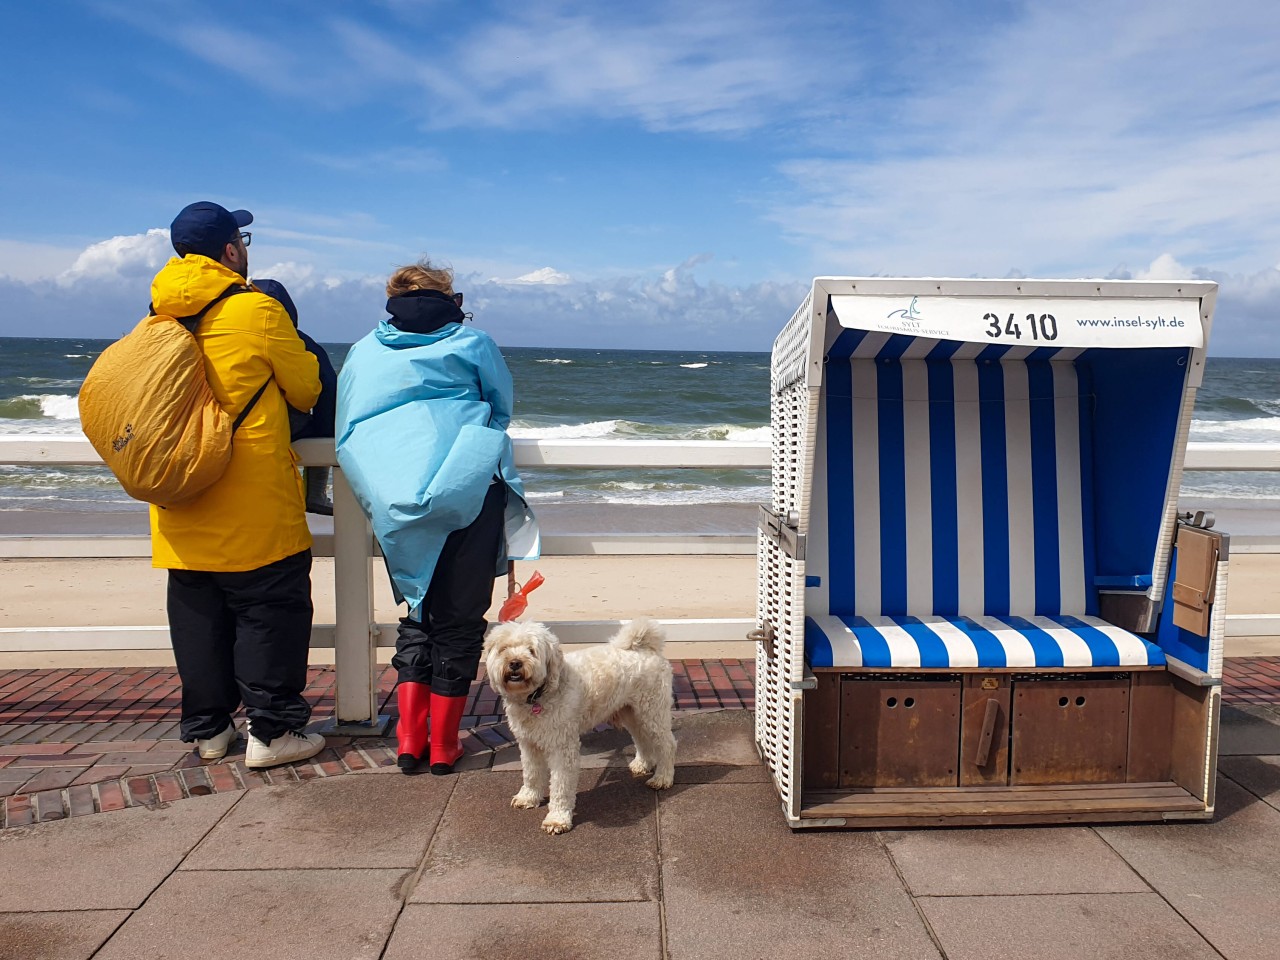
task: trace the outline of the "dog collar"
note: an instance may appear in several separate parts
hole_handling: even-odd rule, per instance
[[[545,690],[545,684],[538,688],[526,698],[526,703],[532,707],[532,711],[535,715],[541,713],[543,708],[539,701]]]

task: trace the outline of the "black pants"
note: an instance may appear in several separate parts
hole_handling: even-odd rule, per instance
[[[310,718],[310,706],[303,697],[313,613],[310,574],[312,559],[310,549],[252,571],[229,573],[169,570],[167,603],[171,637],[182,688],[181,738],[185,741],[210,738],[224,729],[243,700],[253,736],[266,744],[289,730],[301,730]]]
[[[392,660],[400,681],[429,684],[433,692],[445,696],[465,696],[477,674],[486,626],[485,614],[491,604],[497,562],[502,544],[507,485],[498,479],[489,488],[479,515],[469,526],[448,535],[422,606],[421,620],[401,618],[397,641],[397,652]]]

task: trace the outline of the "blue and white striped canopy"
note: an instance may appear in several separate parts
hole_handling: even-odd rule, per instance
[[[1090,371],[1074,362],[1083,351],[985,345],[846,330],[829,348],[815,468],[814,516],[826,515],[825,531],[811,524],[808,568],[818,581],[806,594],[808,655],[813,666],[906,667],[1098,667],[1163,663],[1160,650],[1140,638],[1096,618]]]

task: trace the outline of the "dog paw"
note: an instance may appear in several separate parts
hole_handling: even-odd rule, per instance
[[[633,777],[640,778],[648,775],[652,773],[652,768],[643,762],[638,758],[631,760],[629,765],[629,769]]]
[[[543,821],[541,825],[541,829],[551,835],[556,835],[565,833],[572,829],[572,819],[547,816]]]
[[[517,809],[532,809],[537,807],[541,802],[541,797],[534,791],[527,790],[522,788],[511,800],[511,807]]]
[[[656,775],[647,781],[647,786],[655,790],[662,790],[671,787],[673,782],[673,774],[667,774],[665,775]]]

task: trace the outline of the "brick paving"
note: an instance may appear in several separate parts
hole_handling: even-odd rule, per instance
[[[140,806],[155,806],[188,797],[333,776],[395,765],[395,738],[327,736],[328,748],[310,761],[256,772],[245,768],[243,739],[220,761],[203,761],[179,739],[180,684],[173,668],[99,669],[0,670],[0,828]],[[675,705],[678,712],[754,708],[754,664],[753,660],[673,660]],[[515,741],[504,721],[496,693],[485,682],[482,675],[472,686],[461,727],[467,755],[459,767],[486,767],[496,750]],[[312,667],[305,695],[312,706],[315,723],[333,717],[335,676],[333,667]],[[377,681],[382,714],[398,717],[394,670],[385,666]]]
[[[245,768],[243,738],[222,761],[203,761],[177,738],[181,688],[173,668],[89,669],[64,670],[0,670],[0,827],[18,826],[137,806],[154,806],[185,798],[282,783],[330,777],[395,765],[395,738],[329,736],[327,749],[310,761],[256,772]],[[673,660],[675,704],[679,712],[754,708],[754,660]],[[462,741],[468,755],[459,767],[472,769],[487,766],[498,749],[514,742],[493,691],[481,675],[468,694]],[[1280,705],[1280,658],[1232,658],[1224,662],[1223,702],[1239,705]],[[312,667],[306,692],[316,722],[333,717],[334,668]],[[398,717],[393,670],[386,666],[377,680],[382,713]]]

